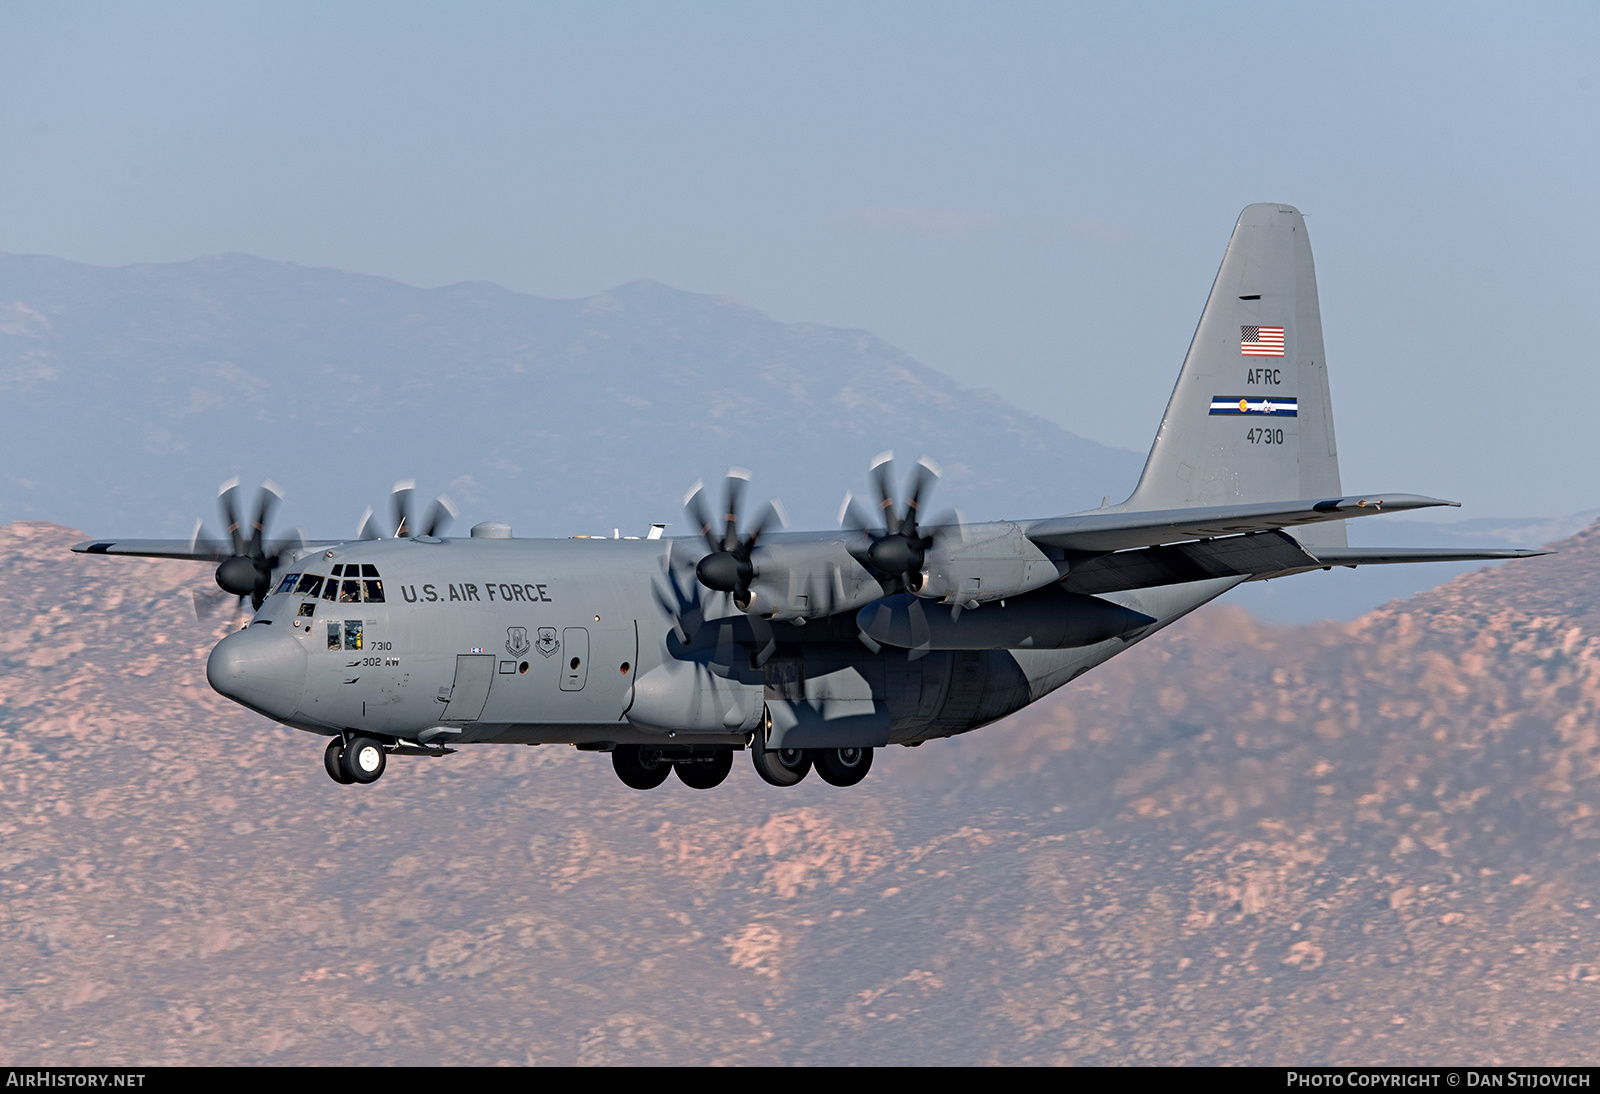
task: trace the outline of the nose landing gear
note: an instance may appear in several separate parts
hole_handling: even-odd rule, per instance
[[[386,767],[386,751],[378,741],[365,737],[356,737],[347,742],[341,737],[335,737],[329,742],[324,756],[325,768],[331,779],[342,784],[369,784],[381,777]]]

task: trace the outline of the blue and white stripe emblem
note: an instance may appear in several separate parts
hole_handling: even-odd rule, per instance
[[[1297,398],[1291,397],[1214,396],[1210,403],[1209,415],[1251,416],[1260,415],[1279,417],[1297,417]]]

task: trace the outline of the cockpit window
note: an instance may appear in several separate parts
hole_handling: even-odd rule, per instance
[[[302,576],[295,590],[296,594],[301,596],[316,597],[321,590],[322,577],[318,575],[307,574]]]
[[[365,597],[365,601],[369,603],[381,603],[385,602],[381,580],[366,577],[363,581]]]
[[[342,582],[342,587],[339,599],[339,603],[360,603],[360,581],[347,579]]]
[[[289,593],[293,591],[301,576],[299,573],[292,573],[285,576],[276,591],[278,593]]]
[[[376,578],[380,576],[376,566],[372,564],[362,564],[361,571],[362,576],[366,578]]]
[[[330,577],[325,583],[321,596],[324,601],[335,601],[337,598],[339,582],[336,578]]]
[[[332,650],[341,650],[342,621],[330,621],[326,623],[327,637],[327,649]]]
[[[337,564],[333,566],[331,573],[333,577],[338,577],[342,575],[344,567],[344,564]]]

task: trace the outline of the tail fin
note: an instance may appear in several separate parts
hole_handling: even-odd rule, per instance
[[[1341,490],[1313,260],[1303,216],[1293,207],[1272,203],[1250,205],[1240,215],[1136,490],[1123,507],[1140,510],[1340,496]],[[1296,531],[1306,545],[1344,546],[1343,522],[1327,522]]]

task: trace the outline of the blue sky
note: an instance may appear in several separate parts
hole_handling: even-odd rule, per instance
[[[1469,503],[1460,516],[1567,513],[1600,505],[1596,468],[1597,212],[1597,8],[1579,5],[557,4],[2,4],[0,27],[0,249],[113,265],[233,251],[384,275],[422,286],[483,279],[546,296],[582,297],[640,277],[741,299],[780,319],[867,328],[965,383],[987,387],[1094,440],[1146,449],[1239,208],[1259,199],[1293,203],[1308,214],[1318,269],[1346,488],[1436,493]]]

